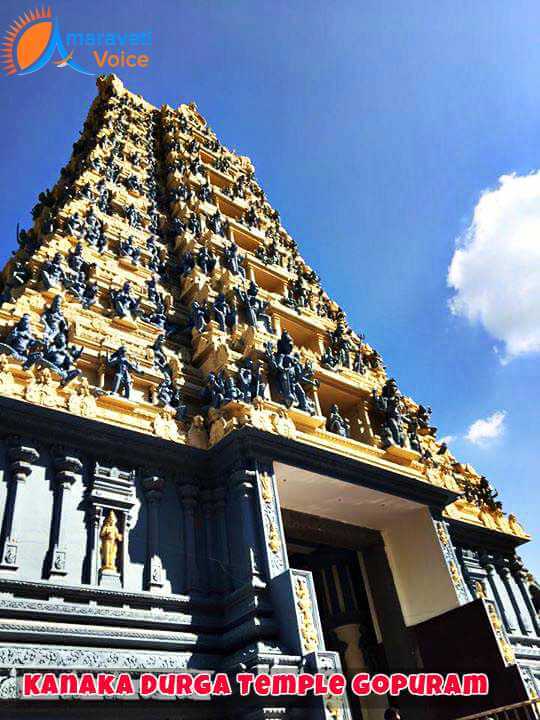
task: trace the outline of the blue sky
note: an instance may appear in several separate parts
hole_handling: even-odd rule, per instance
[[[537,462],[540,370],[536,348],[503,364],[505,328],[493,333],[489,317],[513,314],[497,306],[498,285],[510,265],[501,259],[505,252],[507,222],[496,226],[490,267],[494,290],[483,323],[450,313],[447,275],[458,237],[467,229],[483,190],[497,188],[500,175],[526,176],[540,167],[540,5],[532,2],[387,1],[329,0],[164,0],[119,2],[59,0],[51,4],[64,32],[154,32],[149,68],[117,71],[128,87],[158,105],[195,101],[224,144],[252,157],[259,180],[308,261],[320,274],[326,290],[348,311],[350,323],[378,349],[404,392],[433,407],[433,418],[442,435],[453,435],[452,451],[484,472],[499,489],[506,510],[516,513],[529,532],[540,537],[537,491]],[[94,79],[51,65],[28,77],[0,78],[2,163],[0,168],[2,261],[14,247],[16,222],[29,225],[29,212],[40,190],[53,184],[74,143],[95,92]],[[505,411],[501,436],[478,444],[465,438],[471,423]],[[0,32],[33,3],[4,0],[0,6]],[[519,309],[529,333],[540,326],[537,300]],[[522,549],[527,564],[540,575],[540,544]],[[519,253],[526,273],[530,250],[540,237],[540,199],[535,236]],[[520,233],[521,216],[518,204],[509,238]],[[88,51],[79,50],[75,59],[95,67]]]

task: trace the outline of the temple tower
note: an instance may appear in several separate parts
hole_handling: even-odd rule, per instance
[[[32,717],[37,705],[16,699],[16,679],[27,670],[120,671],[292,671],[342,670],[347,673],[427,669],[490,673],[490,697],[457,699],[429,705],[404,696],[395,700],[406,718],[447,718],[524,699],[538,691],[540,646],[536,588],[515,551],[529,537],[512,514],[506,516],[491,484],[437,440],[429,408],[402,394],[376,350],[349,326],[345,313],[323,290],[318,275],[305,261],[257,182],[251,161],[223,147],[193,104],[158,109],[125,89],[116,76],[98,78],[98,95],[55,187],[39,195],[30,228],[17,231],[18,247],[3,270],[0,321],[1,482],[0,487],[0,704],[14,716]],[[174,717],[380,720],[386,699],[262,697],[175,704]],[[171,717],[169,702],[116,702],[107,704],[55,702],[50,717],[151,717]]]

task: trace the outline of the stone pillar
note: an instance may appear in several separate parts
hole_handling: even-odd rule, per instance
[[[195,509],[197,505],[197,487],[187,483],[180,483],[177,487],[180,500],[182,505],[184,517],[184,536],[183,540],[185,556],[185,591],[189,594],[200,590],[199,574],[196,549],[195,524]]]
[[[336,627],[334,631],[338,639],[344,646],[343,652],[340,652],[345,665],[344,671],[348,679],[349,683],[354,675],[360,672],[375,672],[376,668],[370,667],[360,648],[361,644],[360,626],[356,623],[352,623]],[[385,699],[370,693],[369,697],[355,698],[361,708],[362,716],[363,720],[379,720],[381,715],[381,707],[386,707]]]
[[[231,476],[231,498],[235,514],[235,518],[239,526],[233,549],[234,576],[239,584],[247,583],[257,585],[261,583],[260,553],[257,533],[256,516],[254,512],[256,472],[247,470],[235,471]]]
[[[99,530],[101,526],[103,508],[100,506],[93,506],[88,513],[88,522],[89,542],[88,553],[90,583],[94,585],[98,584],[100,566],[99,537]]]
[[[521,561],[518,557],[514,556],[511,560],[509,565],[514,581],[520,592],[534,630],[537,636],[540,636],[540,622],[532,601],[530,595],[525,579],[527,573]]]
[[[480,563],[487,573],[487,577],[495,602],[507,631],[511,633],[518,631],[517,619],[513,614],[511,606],[509,608],[507,603],[505,603],[505,598],[500,593],[502,583],[499,583],[495,567],[489,556],[483,555],[480,559]]]
[[[155,475],[148,475],[142,479],[142,485],[147,504],[148,512],[148,519],[147,528],[148,532],[147,547],[147,556],[145,572],[146,577],[145,579],[146,589],[151,591],[158,592],[162,590],[165,582],[165,574],[159,552],[159,507],[162,499],[163,489],[165,482],[163,478]]]
[[[210,490],[206,490],[201,495],[206,547],[206,590],[210,593],[216,593],[216,571],[217,563],[214,538],[216,534],[215,521],[215,509],[213,499],[213,492]]]
[[[68,539],[65,535],[65,521],[63,521],[64,502],[65,494],[69,492],[76,479],[82,474],[83,465],[80,459],[68,451],[59,447],[55,451],[53,463],[54,469],[54,488],[53,511],[51,534],[51,542],[48,560],[48,569],[49,577],[61,577],[67,575],[67,561],[68,557],[67,544]]]
[[[528,618],[524,617],[519,604],[513,585],[510,570],[503,560],[499,565],[498,570],[499,574],[502,579],[506,592],[509,598],[521,632],[525,635],[530,635],[532,632],[532,627],[529,620],[527,623]]]
[[[32,470],[32,465],[39,459],[39,454],[36,449],[25,444],[23,439],[17,436],[8,437],[8,465],[6,475],[8,486],[6,502],[1,532],[0,569],[17,570],[19,566],[19,558],[18,535],[22,530],[25,520],[22,516],[22,510],[17,498],[21,488],[25,483]]]
[[[225,513],[226,509],[226,490],[222,486],[214,491],[214,503],[215,512],[214,516],[216,541],[216,556],[219,561],[216,574],[218,587],[225,593],[231,589],[232,585],[230,571],[230,567],[229,546],[227,534],[227,526]]]

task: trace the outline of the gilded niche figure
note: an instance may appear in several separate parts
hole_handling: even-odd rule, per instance
[[[101,571],[110,571],[117,572],[116,560],[118,549],[118,545],[122,540],[122,535],[119,531],[117,525],[117,519],[114,511],[111,509],[104,522],[100,533],[101,547],[101,558],[102,562]]]

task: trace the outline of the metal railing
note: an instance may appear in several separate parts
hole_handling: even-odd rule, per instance
[[[540,697],[532,700],[527,701],[511,705],[495,708],[491,710],[458,718],[455,720],[536,720],[540,719]]]

